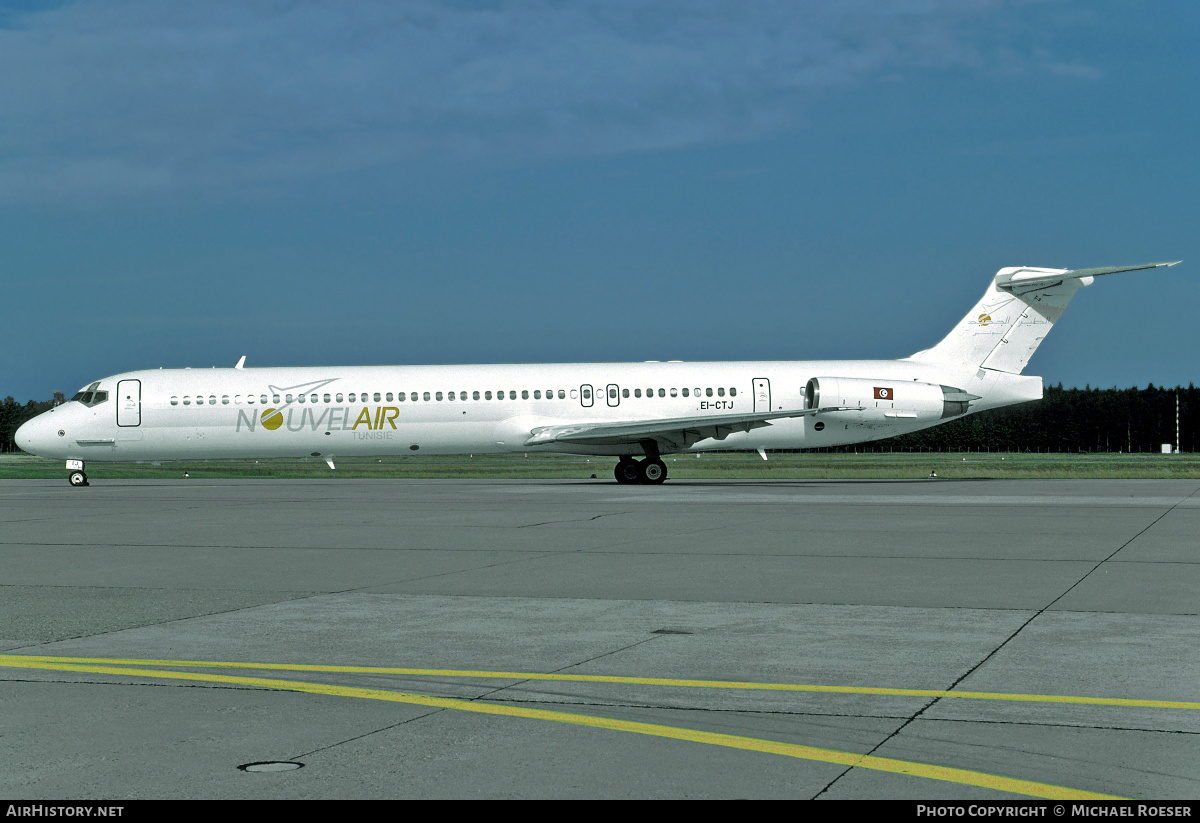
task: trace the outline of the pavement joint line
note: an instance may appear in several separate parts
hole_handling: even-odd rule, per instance
[[[1200,490],[1198,485],[1189,495],[1175,501],[1143,528],[1124,542],[1116,549],[1098,562],[1094,566],[1059,595],[1039,609],[1027,620],[979,661],[960,676],[951,684],[945,695],[935,696],[872,748],[868,754],[873,753],[901,734],[908,726],[917,720],[941,700],[943,696],[949,697],[957,686],[982,667],[1019,635],[1034,621],[1062,599],[1102,566],[1152,528],[1178,507],[1193,498]],[[825,786],[814,798],[823,794],[852,770],[854,766],[849,766]]]
[[[1191,711],[1200,710],[1200,701],[1176,701],[1134,698],[1104,697],[877,687],[664,678],[608,675],[413,668],[409,667],[341,666],[334,665],[80,657],[0,654],[0,667],[11,668],[41,667],[52,664],[104,666],[96,671],[109,671],[112,666],[242,669],[345,674],[386,674],[457,678],[598,683],[693,688],[859,695],[942,698],[1171,709]]]
[[[576,518],[565,520],[555,520],[521,525],[514,527],[517,529],[529,528],[548,525],[552,525],[568,523],[582,523],[593,522],[601,518],[629,514],[633,513],[628,511],[621,511],[601,514],[592,517]]]
[[[603,717],[389,691],[317,683],[234,676],[206,673],[119,667],[100,667],[100,672],[133,676],[229,683],[296,692],[377,700],[466,711],[484,714],[551,721],[581,726],[701,743],[723,747],[925,778],[1048,799],[1126,799],[1115,796],[967,770],[735,735]],[[57,671],[98,672],[94,666],[36,661],[25,657],[23,664],[8,662],[9,656],[0,656],[0,665]]]

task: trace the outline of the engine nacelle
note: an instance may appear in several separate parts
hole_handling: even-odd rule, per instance
[[[971,401],[980,398],[956,388],[935,384],[889,379],[871,379],[821,377],[808,380],[805,391],[805,409],[828,409],[831,416],[859,423],[874,424],[940,420],[965,414]]]

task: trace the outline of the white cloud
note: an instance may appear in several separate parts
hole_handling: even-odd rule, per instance
[[[986,61],[970,32],[998,6],[986,0],[910,0],[906,2],[655,2],[632,0],[482,4],[421,0],[393,3],[108,0],[75,3],[39,13],[10,15],[0,32],[0,202],[92,200],[180,190],[226,193],[242,186],[410,161],[478,156],[571,155],[651,150],[767,136],[798,126],[808,103],[821,94],[911,68],[979,67]]]

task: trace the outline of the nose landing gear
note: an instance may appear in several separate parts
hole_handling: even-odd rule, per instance
[[[88,478],[84,471],[84,462],[81,460],[67,460],[66,467],[70,473],[68,478],[70,485],[76,487],[89,485]]]

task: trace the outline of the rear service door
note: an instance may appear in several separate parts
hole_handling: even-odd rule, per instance
[[[771,401],[769,380],[764,378],[753,379],[753,394],[754,412],[771,411]]]
[[[140,425],[141,419],[141,401],[140,394],[141,386],[139,380],[123,380],[118,382],[116,395],[117,405],[117,426],[122,427],[136,427]]]

